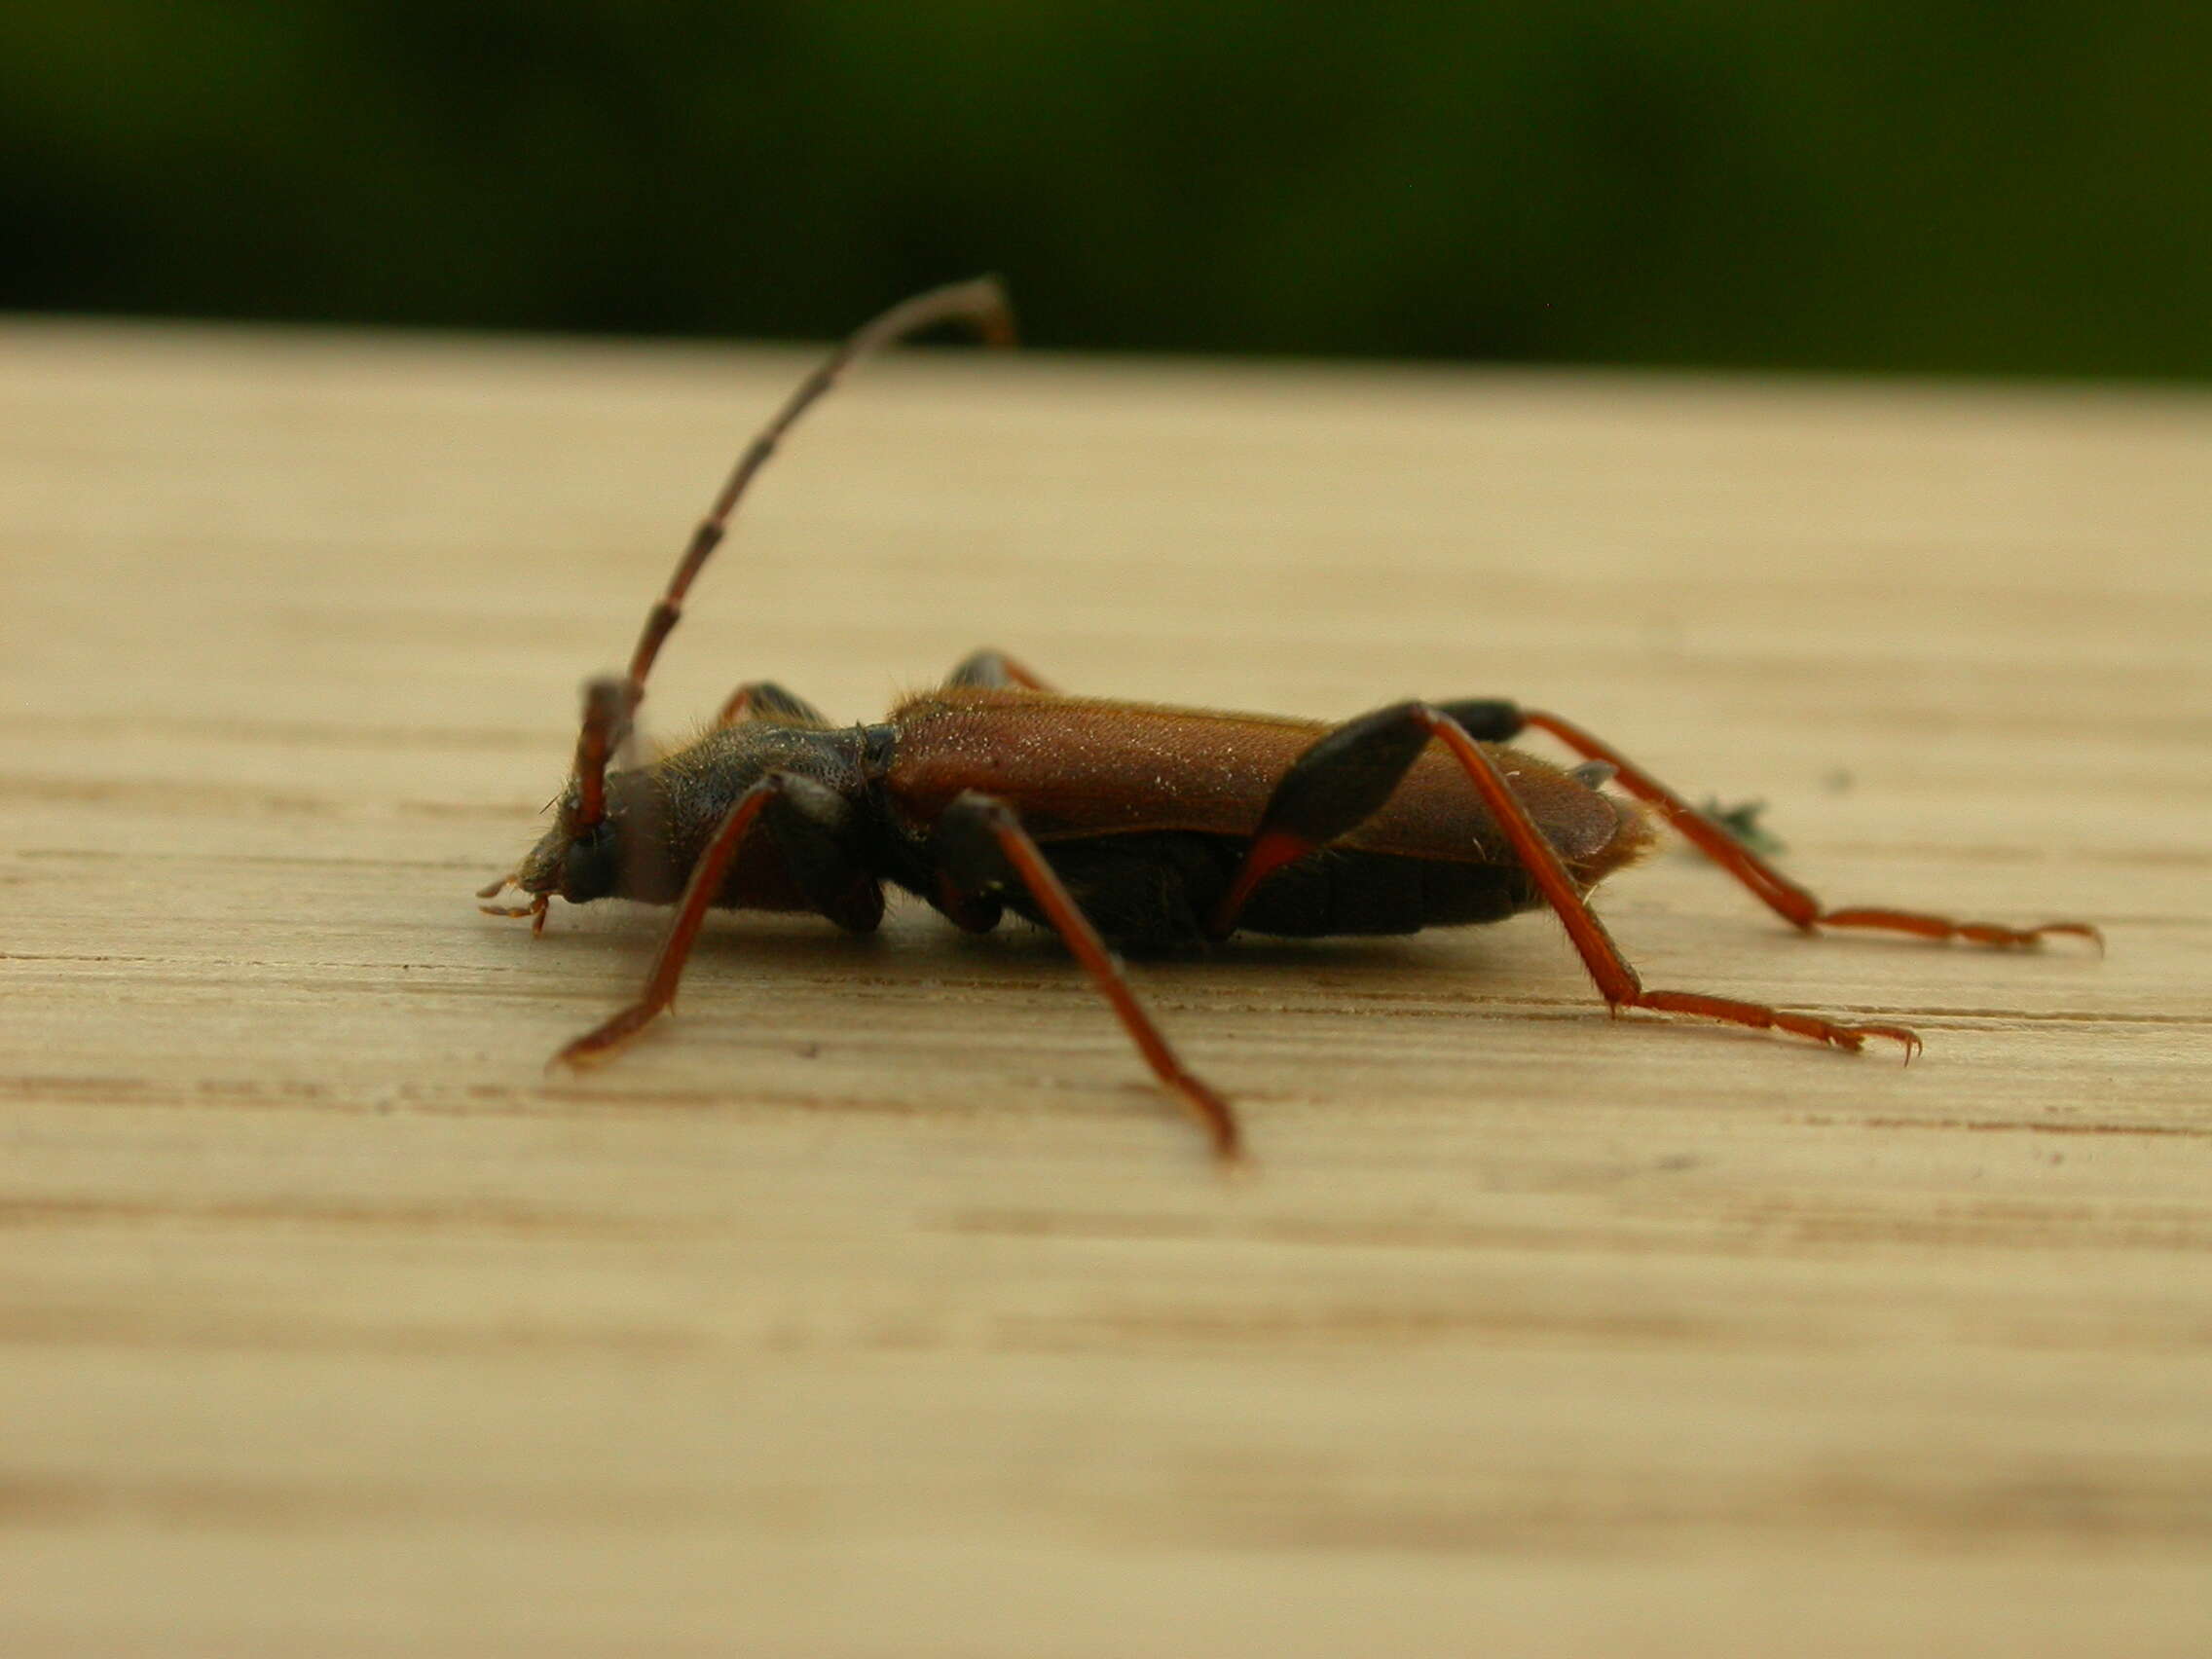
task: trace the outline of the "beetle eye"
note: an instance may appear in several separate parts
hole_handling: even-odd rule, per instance
[[[563,894],[572,902],[607,896],[615,890],[618,871],[618,846],[611,819],[603,819],[572,837],[563,857]]]

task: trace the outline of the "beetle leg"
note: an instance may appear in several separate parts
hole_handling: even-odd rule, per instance
[[[1880,1024],[1849,1025],[1759,1005],[1697,993],[1646,989],[1483,746],[1468,734],[1471,724],[1487,738],[1513,723],[1512,705],[1485,702],[1439,705],[1404,703],[1374,712],[1323,735],[1285,774],[1270,801],[1243,864],[1210,921],[1209,932],[1225,938],[1252,891],[1269,873],[1348,833],[1381,807],[1432,738],[1445,744],[1462,767],[1540,894],[1559,916],[1595,984],[1610,1009],[1641,1008],[1791,1033],[1856,1051],[1870,1037],[1890,1038],[1917,1053],[1921,1040],[1906,1027]]]
[[[966,891],[940,868],[929,902],[962,931],[974,934],[988,934],[996,929],[1003,917],[1003,903],[995,894]]]
[[[772,682],[761,681],[742,683],[726,701],[717,718],[717,726],[727,726],[743,722],[763,720],[782,725],[793,725],[827,729],[830,723],[825,716],[806,701]]]
[[[1009,803],[971,790],[957,796],[935,823],[931,847],[951,886],[965,893],[986,893],[1016,884],[1025,890],[1090,976],[1161,1085],[1189,1109],[1206,1130],[1218,1159],[1227,1165],[1244,1160],[1238,1124],[1229,1103],[1184,1065],[1129,985],[1119,961],[1074,901]]]
[[[772,800],[782,794],[791,781],[785,774],[771,773],[748,790],[726,812],[690,875],[641,998],[602,1024],[568,1044],[555,1056],[555,1062],[577,1066],[602,1058],[629,1043],[658,1014],[672,1006],[682,973],[709,909],[746,835]]]
[[[969,686],[992,688],[1019,688],[1050,692],[1053,687],[1019,661],[996,649],[984,648],[973,652],[951,671],[943,683],[948,686]]]
[[[1623,790],[1657,809],[1679,833],[1786,920],[1809,934],[1823,927],[1884,929],[1936,940],[1956,940],[2000,946],[2032,946],[2054,935],[2081,936],[2103,947],[2102,935],[2093,925],[2077,922],[2056,922],[2022,928],[1891,908],[1858,907],[1827,910],[1812,893],[1786,877],[1734,835],[1604,742],[1562,718],[1542,711],[1519,711],[1523,726],[1545,731],[1589,759],[1611,765]]]
[[[1324,733],[1296,760],[1278,782],[1237,873],[1209,917],[1205,931],[1216,941],[1227,939],[1254,891],[1270,874],[1348,833],[1381,809],[1430,741],[1430,731],[1414,717],[1418,705],[1408,703],[1378,710]]]
[[[864,935],[876,931],[884,911],[883,888],[863,859],[859,811],[843,794],[810,777],[781,774],[782,788],[764,807],[763,821],[788,870],[817,911],[846,931]]]

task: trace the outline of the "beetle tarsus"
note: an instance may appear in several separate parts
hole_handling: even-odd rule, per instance
[[[1851,1024],[1752,1003],[1700,993],[1639,989],[1621,1005],[1742,1025],[1756,1029],[1772,1029],[1821,1042],[1855,1053],[1872,1037],[1893,1041],[1903,1047],[1907,1062],[1925,1047],[1920,1037],[1910,1028],[1880,1023]]]
[[[1935,914],[1884,908],[1857,907],[1820,913],[1815,920],[1818,927],[1860,928],[1899,932],[1936,941],[1961,941],[2002,948],[2039,948],[2049,936],[2063,935],[2084,938],[2103,955],[2106,947],[2101,930],[2083,922],[2053,922],[2021,929],[1995,923],[1957,920]]]

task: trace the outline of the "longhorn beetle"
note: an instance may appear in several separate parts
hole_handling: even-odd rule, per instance
[[[768,681],[741,684],[705,737],[646,764],[609,772],[630,735],[650,668],[745,491],[798,418],[867,353],[938,325],[966,323],[990,344],[1012,344],[1013,313],[997,280],[983,277],[916,295],[862,327],[802,383],[737,461],[646,620],[625,675],[589,683],[571,781],[557,802],[557,821],[511,873],[480,890],[480,900],[519,887],[530,903],[481,907],[542,928],[554,895],[575,904],[610,896],[677,906],[640,999],[560,1051],[555,1060],[575,1066],[611,1055],[666,1009],[710,907],[813,911],[857,934],[879,925],[885,881],[924,899],[963,930],[988,932],[1008,909],[1055,931],[1087,970],[1161,1086],[1195,1114],[1225,1162],[1240,1158],[1240,1129],[1229,1103],[1182,1063],[1126,980],[1113,947],[1151,952],[1224,940],[1240,928],[1272,936],[1383,935],[1490,922],[1547,904],[1559,917],[1606,1004],[1779,1030],[1852,1051],[1878,1037],[1917,1053],[1921,1039],[1903,1025],[1844,1022],[1708,994],[1646,988],[1588,905],[1588,891],[1646,850],[1659,817],[1797,929],[1863,928],[2022,947],[2063,933],[2102,940],[2083,922],[2017,928],[1888,908],[1831,909],[1611,747],[1565,719],[1499,699],[1395,703],[1342,724],[1061,695],[1007,654],[982,649],[878,722],[837,727],[806,702]],[[1528,731],[1545,732],[1584,758],[1568,770],[1502,745]]]

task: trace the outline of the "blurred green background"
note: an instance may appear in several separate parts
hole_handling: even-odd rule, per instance
[[[1327,5],[1302,0],[1082,6],[1040,0],[593,3],[74,0],[0,8],[0,308],[764,337],[829,337],[905,291],[989,267],[1010,276],[1033,339],[1051,346],[1976,373],[2202,377],[2212,372],[2212,4],[1985,5],[1961,0]]]

